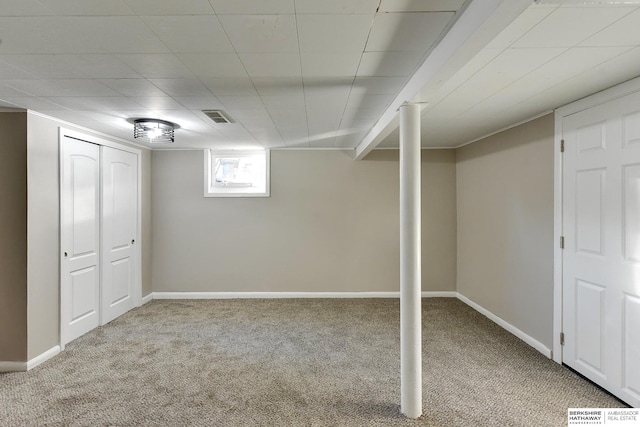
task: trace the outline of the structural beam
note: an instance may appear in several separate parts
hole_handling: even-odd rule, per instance
[[[400,258],[401,366],[401,412],[409,418],[418,418],[422,413],[422,346],[421,317],[421,181],[420,106],[416,104],[405,104],[400,107]]]
[[[467,7],[458,11],[453,25],[427,56],[424,61],[373,127],[355,149],[355,160],[361,160],[397,128],[397,111],[404,102],[426,102],[435,107],[437,99],[432,99],[437,93],[437,87],[458,71],[477,54],[498,34],[526,9],[533,4],[533,0],[474,0],[466,3]],[[442,98],[447,97],[448,92],[437,95]]]

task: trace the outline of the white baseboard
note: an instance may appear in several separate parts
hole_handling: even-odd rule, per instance
[[[143,297],[142,296],[141,305],[142,305],[146,304],[154,299],[154,295],[153,293],[149,293],[149,294]]]
[[[399,292],[153,292],[153,299],[280,299],[303,298],[399,298]]]
[[[552,358],[552,351],[543,344],[514,326],[468,298],[458,293],[458,299],[468,305],[494,322],[520,339],[541,353],[546,357]]]
[[[37,356],[27,362],[27,371],[34,368],[59,354],[61,350],[60,346],[56,346]]]
[[[56,346],[26,362],[4,362],[0,361],[0,372],[24,372],[34,368],[48,360],[54,357],[60,353],[60,346]]]
[[[456,291],[424,291],[420,294],[422,298],[457,298],[458,294]]]
[[[396,291],[388,292],[155,292],[144,298],[155,299],[285,299],[298,298],[302,299],[317,298],[399,298],[400,293]],[[453,298],[457,297],[456,291],[426,291],[421,294],[422,298],[439,297],[446,297]]]

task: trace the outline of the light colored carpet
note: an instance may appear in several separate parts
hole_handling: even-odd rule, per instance
[[[423,299],[424,347],[424,416],[412,421],[399,415],[399,301],[388,299],[322,300],[250,300],[154,301],[74,341],[60,355],[27,373],[0,374],[0,426],[133,426],[144,425],[171,426],[390,426],[564,426],[567,407],[616,407],[625,405],[547,358],[456,299]]]

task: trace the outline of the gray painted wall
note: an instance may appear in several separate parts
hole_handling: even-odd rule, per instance
[[[28,278],[28,359],[35,357],[59,344],[59,326],[60,322],[59,305],[59,187],[58,148],[58,126],[54,121],[29,113],[27,144],[29,153],[28,164],[28,182],[29,186],[28,207],[28,239],[29,255]]]
[[[399,286],[399,167],[397,150],[374,151],[364,161],[354,162],[346,153],[335,151],[272,151],[271,198],[232,199],[203,197],[202,151],[143,151],[142,190],[143,294],[166,291],[240,292],[253,291],[397,291]],[[553,231],[553,117],[547,116],[457,150],[423,150],[423,242],[423,291],[458,291],[551,348]],[[58,344],[59,303],[58,262],[58,125],[56,121],[28,114],[28,135],[21,136],[28,149],[28,169],[13,175],[29,177],[28,212],[28,315],[19,314],[12,319],[28,319],[28,332],[17,333],[29,342],[16,347],[23,351],[10,361],[32,358]],[[19,321],[14,331],[27,330],[26,322]],[[17,295],[27,301],[23,284]],[[0,163],[12,155],[0,155]]]
[[[153,271],[152,276],[154,291],[231,292],[272,291],[310,292],[317,291],[334,292],[399,291],[399,165],[397,150],[374,151],[365,161],[355,162],[346,153],[337,151],[271,151],[271,198],[203,198],[203,151],[156,151],[152,153]],[[437,150],[424,152],[423,158],[425,189],[423,238],[424,265],[423,290],[455,291],[455,152]]]
[[[554,156],[553,152],[554,120],[551,114],[477,142],[457,150],[457,288],[458,292],[510,323],[552,349],[553,287],[553,196]]]
[[[27,355],[27,197],[27,154],[26,113],[4,113],[0,114],[0,361],[24,361]]]

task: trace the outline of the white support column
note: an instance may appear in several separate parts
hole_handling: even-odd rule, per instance
[[[400,108],[400,189],[400,260],[401,362],[401,412],[409,418],[417,418],[422,415],[422,359],[421,306],[421,197],[420,106],[416,104],[403,104]]]

